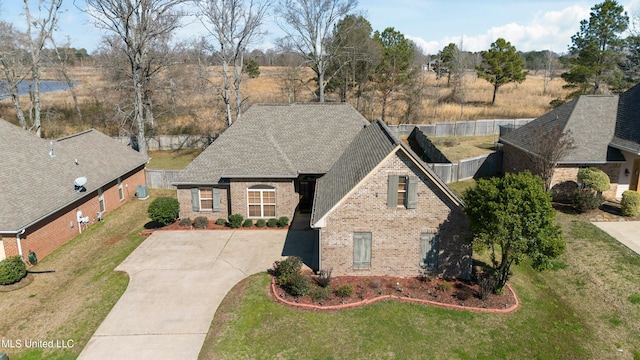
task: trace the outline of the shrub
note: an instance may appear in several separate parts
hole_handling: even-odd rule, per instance
[[[452,284],[445,280],[443,280],[435,287],[440,291],[448,291],[452,290],[453,286]]]
[[[284,286],[288,293],[293,296],[297,297],[306,295],[309,290],[309,283],[306,277],[299,273],[290,276],[287,280]]]
[[[272,218],[267,221],[267,226],[271,228],[273,228],[277,226],[278,222],[278,220],[274,218]]]
[[[202,216],[200,217],[196,217],[193,224],[194,228],[202,229],[206,229],[208,226],[208,222],[209,222],[208,218]]]
[[[490,294],[494,291],[494,281],[492,277],[486,275],[482,275],[479,280],[478,282],[479,288],[478,293],[478,297],[483,300],[486,300]]]
[[[15,283],[19,281],[26,276],[27,272],[25,263],[24,263],[19,255],[15,255],[17,256],[10,257],[0,261],[0,285],[7,285]]]
[[[283,285],[287,283],[289,277],[296,274],[299,274],[303,263],[301,258],[297,256],[291,256],[281,261],[276,261],[274,264],[274,275],[278,284]]]
[[[320,270],[316,279],[316,281],[320,287],[324,288],[328,287],[331,281],[332,268],[327,270]]]
[[[277,221],[277,227],[281,227],[279,228],[286,227],[289,223],[289,218],[284,216],[282,217],[280,217]]]
[[[238,214],[234,214],[229,216],[229,226],[232,228],[238,228],[241,226],[244,219],[242,215]]]
[[[244,221],[241,227],[248,228],[253,226],[253,220],[249,219],[247,219],[245,220]]]
[[[222,218],[218,218],[215,222],[216,225],[220,225],[222,226],[226,224],[226,220]]]
[[[588,188],[584,188],[576,190],[573,197],[573,205],[575,209],[579,212],[584,212],[596,209],[602,204],[603,199],[601,195]]]
[[[191,226],[192,224],[192,220],[188,217],[186,218],[180,219],[179,226]]]
[[[170,197],[158,197],[149,205],[148,209],[148,213],[151,219],[155,222],[163,226],[165,226],[173,222],[178,218],[179,214],[179,203],[177,199]]]
[[[621,211],[624,216],[636,216],[640,214],[640,193],[632,190],[628,190],[623,192],[622,196],[621,205]]]
[[[578,171],[578,182],[583,188],[587,188],[592,189],[599,193],[608,190],[610,187],[610,181],[608,175],[601,170],[593,167],[583,168]]]
[[[335,290],[335,294],[340,297],[346,298],[347,297],[351,297],[353,294],[353,287],[352,285],[344,284],[346,285],[341,285]]]
[[[266,221],[263,219],[258,219],[260,220],[257,220],[255,225],[257,226],[255,227],[262,228],[266,226]]]
[[[634,304],[640,305],[640,294],[638,293],[636,293],[631,295],[630,294],[629,298],[628,298],[631,303]]]
[[[331,289],[328,287],[316,287],[312,289],[308,292],[308,293],[312,300],[315,302],[323,301],[328,299]]]

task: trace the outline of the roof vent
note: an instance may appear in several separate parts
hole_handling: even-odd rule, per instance
[[[85,186],[84,186],[87,182],[87,178],[85,177],[79,177],[74,180],[74,188],[77,193],[85,192],[86,190]]]
[[[50,142],[50,148],[49,155],[51,158],[55,157],[53,146],[53,142]]]

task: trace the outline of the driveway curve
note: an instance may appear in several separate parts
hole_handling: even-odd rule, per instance
[[[125,259],[115,270],[127,272],[131,279],[125,292],[91,338],[78,358],[83,360],[100,359],[197,359],[212,320],[221,301],[235,284],[247,276],[270,268],[275,260],[281,258],[287,234],[287,230],[247,231],[156,231]]]

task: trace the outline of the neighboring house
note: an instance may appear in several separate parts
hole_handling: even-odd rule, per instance
[[[468,222],[462,211],[461,202],[427,166],[380,121],[369,123],[350,104],[333,104],[254,105],[180,174],[174,183],[177,187],[182,217],[204,216],[214,219],[237,213],[252,219],[286,216],[292,218],[296,212],[311,212],[311,225],[318,234],[318,269],[333,269],[333,275],[372,275],[417,276],[422,266],[434,275],[469,278],[471,269],[471,252]]]
[[[557,165],[551,182],[552,188],[568,182],[576,182],[578,170],[583,167],[595,167],[604,171],[610,178],[611,188],[603,194],[610,198],[620,198],[624,190],[637,190],[640,171],[640,84],[619,95],[586,95],[561,106],[527,124],[505,135],[500,139],[503,144],[503,172],[519,172],[525,170],[535,171],[534,163],[541,144],[551,146],[557,140],[547,135],[552,134],[558,136],[564,132],[570,131],[575,145]]]
[[[41,139],[6,121],[0,119],[0,154],[2,169],[0,176],[2,187],[0,194],[0,259],[20,254],[26,262],[29,251],[33,251],[40,260],[72,238],[103,215],[119,206],[122,202],[134,198],[137,186],[145,184],[144,168],[147,161],[146,157],[117,142],[96,130],[90,130],[56,140]],[[86,178],[86,183],[79,187],[75,183],[78,178]]]

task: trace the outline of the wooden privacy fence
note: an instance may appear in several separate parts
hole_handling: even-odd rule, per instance
[[[147,185],[149,188],[164,189],[174,189],[176,188],[170,184],[175,178],[179,172],[179,170],[165,170],[149,169],[145,169],[145,176]]]
[[[444,122],[433,124],[404,124],[388,127],[399,136],[409,136],[415,128],[419,128],[426,135],[432,137],[474,136],[495,135],[500,134],[500,126],[505,126],[515,128],[522,126],[534,120],[530,118],[523,118],[519,119],[500,119],[480,120],[449,122]]]
[[[502,152],[494,152],[489,154],[461,160],[456,163],[432,163],[426,164],[447,184],[459,181],[475,178],[495,175],[501,171],[502,167]]]

